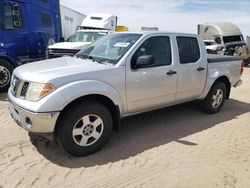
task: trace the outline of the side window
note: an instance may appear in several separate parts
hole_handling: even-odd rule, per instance
[[[161,36],[159,37],[152,37],[146,40],[138,49],[135,53],[132,58],[132,65],[134,65],[135,64],[138,57],[145,55],[153,55],[155,60],[155,66],[157,66],[170,65],[172,60],[171,59],[171,49],[170,38],[165,36]]]
[[[179,56],[180,62],[181,64],[194,63],[198,61],[200,57],[200,51],[198,42],[196,38],[192,37],[177,37],[177,42],[178,46]]]
[[[46,27],[52,27],[52,25],[51,16],[47,14],[43,13],[40,13],[41,17],[41,21],[43,26]]]
[[[14,29],[13,15],[12,12],[12,6],[8,4],[4,4],[4,12],[3,10],[4,16],[4,29]]]
[[[221,38],[219,37],[217,37],[214,39],[217,44],[222,44]]]

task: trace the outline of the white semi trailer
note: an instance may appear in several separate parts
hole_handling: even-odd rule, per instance
[[[76,31],[78,26],[81,25],[82,21],[85,19],[86,15],[83,14],[70,8],[65,6],[61,4],[60,7],[61,22],[62,26],[62,37],[66,39],[67,38],[74,32]]]

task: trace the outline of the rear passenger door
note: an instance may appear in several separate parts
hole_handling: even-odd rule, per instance
[[[170,103],[173,103],[175,99],[177,79],[177,67],[173,57],[171,41],[169,36],[153,36],[144,40],[132,55],[129,61],[126,65],[126,89],[128,113],[132,113],[142,111],[163,106]],[[155,60],[155,64],[147,67],[133,68],[133,64],[134,65],[138,57],[144,56],[145,55],[152,55]]]
[[[176,39],[177,39],[178,53],[179,57],[178,70],[178,82],[176,100],[179,101],[183,101],[197,98],[199,96],[202,94],[205,86],[207,74],[207,63],[202,55],[204,53],[200,47],[200,46],[196,37],[186,36],[177,36]]]

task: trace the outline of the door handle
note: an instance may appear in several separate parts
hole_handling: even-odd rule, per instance
[[[200,67],[196,69],[198,70],[196,71],[202,71],[206,69],[202,67]]]
[[[170,75],[177,74],[177,72],[172,70],[169,71],[165,74]]]

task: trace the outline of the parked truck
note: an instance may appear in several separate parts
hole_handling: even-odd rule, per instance
[[[69,32],[68,30],[62,30],[62,28],[71,28],[75,25],[79,25],[84,17],[82,14],[71,11],[65,7],[60,10],[59,0],[43,0],[39,1],[19,0],[1,0],[0,3],[0,44],[0,92],[8,89],[13,69],[18,66],[25,63],[35,61],[41,59],[45,59],[47,46],[52,43],[60,41],[61,38]],[[80,23],[74,23],[78,21]]]
[[[244,69],[240,58],[235,56],[208,55],[202,38],[198,35],[160,32],[150,32],[128,33],[112,33],[91,44],[72,57],[64,57],[23,65],[14,70],[11,86],[8,92],[10,114],[16,123],[28,131],[43,134],[50,135],[64,150],[73,155],[82,156],[95,152],[99,149],[109,140],[112,130],[118,130],[122,118],[152,110],[195,100],[199,100],[203,109],[207,112],[212,114],[220,111],[225,101],[230,95],[231,87],[238,87],[242,82],[240,78]]]
[[[244,59],[245,63],[245,64],[249,64],[250,54],[248,46],[247,46],[242,33],[238,26],[232,23],[226,22],[214,22],[216,23],[211,23],[199,24],[198,27],[198,34],[201,35],[207,45],[206,48],[207,48],[209,53],[215,53],[227,55],[236,55],[240,56]]]
[[[93,14],[88,14],[81,24],[81,26],[78,26],[78,31],[75,32],[70,35],[66,40],[66,41],[61,42],[48,46],[48,57],[51,58],[62,57],[60,56],[68,55],[72,56],[76,54],[78,52],[85,46],[106,35],[111,32],[113,32],[116,30],[117,22],[117,16],[112,15],[108,14],[92,13]]]
[[[250,54],[250,36],[247,36],[246,39],[247,46],[245,51],[246,51],[247,54]],[[245,60],[245,65],[249,65],[250,63],[250,56],[246,59]]]

